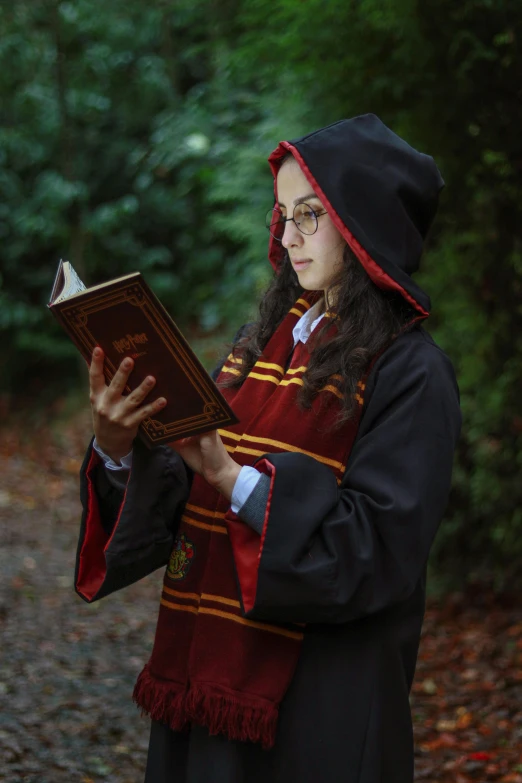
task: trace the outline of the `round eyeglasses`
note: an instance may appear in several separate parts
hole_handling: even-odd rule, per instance
[[[281,241],[283,236],[286,222],[293,221],[301,233],[308,235],[312,235],[317,231],[318,225],[318,218],[326,213],[327,211],[317,212],[309,205],[305,203],[298,203],[294,208],[292,217],[285,218],[279,209],[273,208],[267,212],[265,225],[274,239]]]

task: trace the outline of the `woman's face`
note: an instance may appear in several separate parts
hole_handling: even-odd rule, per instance
[[[333,223],[329,215],[325,214],[318,217],[318,229],[313,235],[304,235],[291,219],[286,222],[282,242],[287,251],[301,287],[306,290],[327,290],[343,266],[343,253],[346,242]],[[289,158],[282,166],[277,176],[277,188],[279,207],[285,218],[292,217],[295,204],[303,201],[310,205],[317,214],[325,211],[320,199],[315,195],[311,186],[295,159]]]

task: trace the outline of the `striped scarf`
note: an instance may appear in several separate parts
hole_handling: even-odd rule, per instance
[[[295,672],[305,628],[295,623],[278,624],[258,621],[245,616],[255,611],[255,595],[258,569],[262,566],[262,537],[248,527],[230,510],[228,501],[199,476],[195,476],[165,575],[155,641],[151,658],[140,674],[134,692],[135,702],[151,717],[179,731],[192,722],[207,727],[211,734],[223,733],[230,739],[257,742],[267,749],[274,744],[279,706]],[[286,369],[293,347],[292,329],[300,318],[318,298],[319,294],[307,291],[292,307],[241,387],[224,391],[240,422],[220,434],[227,450],[239,465],[253,465],[270,474],[269,453],[297,452],[307,454],[330,468],[340,484],[357,430],[359,416],[333,431],[332,426],[340,409],[340,376],[332,376],[306,411],[299,408],[296,399],[309,358],[309,347],[299,342]],[[231,354],[222,368],[220,378],[237,373],[241,358]],[[361,383],[357,400],[362,408],[364,387]],[[271,521],[267,510],[265,526]]]

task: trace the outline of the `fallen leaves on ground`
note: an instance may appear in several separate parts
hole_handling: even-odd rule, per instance
[[[506,783],[522,783],[522,611],[518,599],[501,598],[483,590],[470,588],[466,594],[453,594],[440,601],[428,603],[411,702],[415,728],[417,780],[441,783],[466,783],[470,781],[502,781]]]
[[[78,471],[91,432],[88,414],[38,426],[30,432],[17,425],[0,431],[0,627],[3,635],[0,668],[0,780],[9,783],[138,783],[143,779],[149,723],[130,702],[134,680],[151,649],[158,607],[161,573],[89,607],[73,594],[73,569],[79,520]],[[428,603],[411,702],[416,746],[416,780],[423,783],[522,782],[522,610],[519,603],[477,589]]]

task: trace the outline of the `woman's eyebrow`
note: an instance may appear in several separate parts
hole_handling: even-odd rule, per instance
[[[293,201],[293,204],[296,205],[300,203],[306,202],[308,199],[313,198],[319,198],[315,192],[312,192],[304,196],[298,198]],[[282,202],[278,201],[279,206],[282,207],[286,208],[285,206]]]

